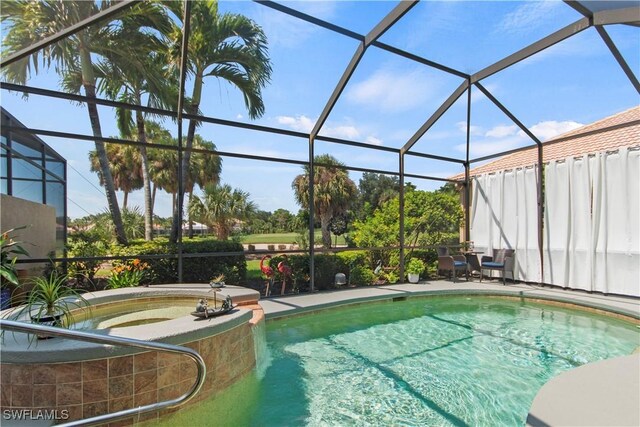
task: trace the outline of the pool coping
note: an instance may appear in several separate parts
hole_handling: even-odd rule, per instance
[[[239,306],[225,315],[207,319],[197,319],[189,315],[161,322],[127,327],[91,330],[97,334],[112,335],[148,341],[154,341],[178,345],[219,334],[251,321],[254,310],[244,307],[248,304],[255,304],[259,296],[258,292],[242,287],[228,286],[216,295],[221,300],[228,294]],[[132,347],[114,346],[67,339],[38,340],[23,333],[8,332],[4,334],[0,354],[2,363],[18,364],[61,363],[82,361],[141,353],[147,350]],[[100,291],[83,295],[93,306],[118,301],[141,301],[162,297],[176,297],[193,298],[194,308],[199,297],[212,298],[211,289],[208,284],[172,284],[147,287],[128,288],[106,291]],[[11,309],[1,312],[7,314]]]
[[[487,296],[518,298],[558,305],[569,305],[576,308],[620,318],[640,325],[640,298],[600,294],[520,283],[500,284],[493,282],[457,282],[435,281],[416,284],[402,284],[349,289],[259,300],[267,320],[303,315],[316,311],[375,301],[386,301],[411,297],[444,296],[448,295]],[[640,425],[640,374],[640,354],[636,351],[633,355],[614,358],[588,364],[566,371],[548,381],[536,394],[526,421],[528,427],[548,427],[552,425],[599,425],[606,426],[629,425]]]
[[[640,322],[640,299],[620,296],[607,296],[599,294],[519,283],[503,285],[496,282],[456,282],[440,281],[424,282],[417,284],[402,284],[352,288],[313,293],[263,299],[259,301],[264,311],[267,320],[297,315],[330,308],[366,302],[390,300],[396,298],[447,295],[470,295],[503,296],[568,304],[608,314],[613,314],[634,322]]]

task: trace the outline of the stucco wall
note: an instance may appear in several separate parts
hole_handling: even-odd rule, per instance
[[[19,241],[24,242],[23,246],[29,253],[32,258],[47,258],[50,252],[56,249],[56,213],[53,207],[2,194],[0,198],[0,230],[4,232],[10,229],[27,225],[28,227],[13,234]],[[24,264],[17,267],[21,269],[33,270],[42,268],[44,264]]]

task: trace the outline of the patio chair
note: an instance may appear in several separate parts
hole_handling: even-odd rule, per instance
[[[438,253],[438,271],[441,272],[446,271],[450,273],[452,278],[453,282],[456,282],[457,275],[457,271],[464,271],[467,282],[469,279],[469,269],[468,264],[464,255],[449,255],[448,249],[445,247],[440,247],[437,249]]]
[[[493,256],[483,256],[481,259],[481,268],[480,281],[482,281],[484,270],[496,270],[502,272],[503,285],[506,285],[506,273],[511,273],[511,279],[514,280],[515,249],[493,249]]]

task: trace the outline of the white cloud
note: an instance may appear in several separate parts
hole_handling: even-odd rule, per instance
[[[350,123],[340,124],[325,123],[320,132],[320,135],[338,138],[354,140],[359,140],[363,139],[363,134],[367,133],[357,126]],[[304,115],[299,115],[294,117],[290,116],[277,116],[276,119],[279,124],[284,125],[293,130],[306,133],[310,133],[318,119],[312,119]],[[377,145],[383,145],[382,140],[373,135],[366,135],[364,138],[365,142]]]
[[[485,132],[484,131],[480,126],[471,125],[470,128],[470,134],[473,135],[481,135]],[[455,124],[459,131],[466,134],[467,128],[467,123],[464,121],[460,121]]]
[[[484,94],[483,92],[476,88],[473,88],[472,91],[471,99],[471,103],[473,104],[479,101],[488,101],[488,99]],[[490,93],[495,96],[495,95],[498,90],[499,89],[497,84],[487,84],[483,86],[486,88],[489,93]]]
[[[277,116],[276,119],[278,123],[287,126],[292,129],[296,131],[307,133],[311,132],[315,123],[315,120],[312,120],[304,115],[300,115],[295,117],[289,116]]]
[[[544,121],[539,123],[538,123],[529,128],[530,131],[541,140],[544,141],[548,140],[554,137],[581,127],[585,125],[574,121]],[[520,131],[518,135],[525,136],[524,132]]]
[[[242,114],[237,114],[236,119],[237,119],[239,120],[244,118]]]
[[[367,143],[374,145],[383,145],[383,141],[380,139],[373,136],[368,136],[365,141]]]
[[[536,1],[528,2],[518,7],[512,12],[506,15],[498,25],[496,31],[499,33],[522,34],[527,33],[546,24],[546,19],[561,2],[550,0],[544,1]]]
[[[470,147],[470,156],[476,157],[494,154],[520,147],[533,144],[533,141],[521,130],[515,125],[498,125],[485,132],[482,139],[472,139]],[[582,126],[580,123],[573,121],[542,121],[530,127],[529,130],[540,139],[544,141]],[[459,152],[466,152],[466,144],[459,144],[454,147]],[[465,124],[461,122],[455,125],[460,129],[460,123]]]
[[[389,112],[403,112],[422,105],[430,99],[436,97],[441,82],[439,78],[422,70],[405,71],[380,69],[367,79],[352,85],[346,94],[346,99],[351,103],[373,107]]]
[[[487,137],[499,138],[503,138],[508,136],[515,135],[519,128],[515,125],[498,125],[486,132],[485,135]]]

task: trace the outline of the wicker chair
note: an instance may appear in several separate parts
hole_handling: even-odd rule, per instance
[[[493,256],[483,256],[481,259],[481,268],[480,281],[482,281],[484,270],[496,270],[502,272],[503,285],[506,285],[506,273],[511,273],[511,279],[514,280],[515,249],[493,249]]]
[[[441,272],[447,271],[451,275],[453,282],[456,282],[457,275],[457,271],[464,271],[467,282],[469,279],[469,268],[464,255],[450,255],[446,247],[440,247],[437,249],[438,253],[438,271]]]

